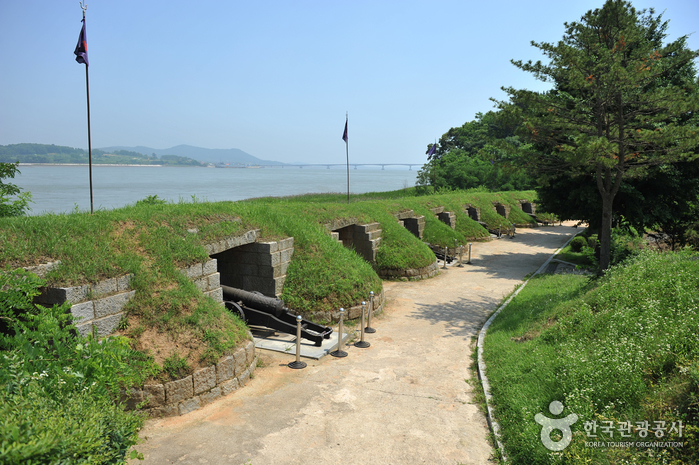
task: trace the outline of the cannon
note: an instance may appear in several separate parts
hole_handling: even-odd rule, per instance
[[[250,326],[260,326],[295,335],[297,330],[296,316],[287,308],[281,299],[268,297],[258,292],[251,292],[222,285],[224,304],[228,310],[236,314]],[[301,337],[314,342],[316,346],[320,347],[324,339],[329,339],[333,328],[319,325],[307,320],[303,319],[301,323]]]

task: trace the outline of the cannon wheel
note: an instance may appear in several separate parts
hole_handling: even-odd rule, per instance
[[[228,301],[225,304],[227,309],[242,320],[243,322],[247,322],[244,311],[240,305],[234,302]]]

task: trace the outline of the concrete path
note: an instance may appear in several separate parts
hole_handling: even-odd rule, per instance
[[[387,304],[385,314],[371,323],[378,332],[365,338],[372,346],[366,350],[348,346],[346,358],[325,357],[319,361],[307,360],[308,368],[294,371],[285,365],[295,359],[287,355],[258,351],[266,367],[259,368],[246,387],[199,410],[181,417],[148,421],[140,435],[147,440],[136,448],[145,455],[144,464],[249,464],[253,465],[312,464],[406,464],[487,464],[493,453],[485,417],[472,400],[479,383],[469,384],[471,357],[478,331],[500,301],[528,274],[533,272],[576,231],[570,225],[518,230],[516,238],[473,244],[472,264],[462,268],[450,267],[433,279],[417,282],[385,282]]]

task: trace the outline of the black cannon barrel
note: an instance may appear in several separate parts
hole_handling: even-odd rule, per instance
[[[279,299],[268,297],[264,295],[222,285],[221,286],[223,293],[223,301],[229,301],[242,302],[245,306],[258,309],[273,314],[278,317],[282,314],[281,313],[287,310],[283,301]]]

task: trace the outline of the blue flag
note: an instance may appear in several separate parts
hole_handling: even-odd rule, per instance
[[[346,119],[346,122],[343,135],[342,138],[347,144],[348,140],[348,122]]]
[[[74,51],[74,53],[76,56],[76,61],[79,63],[83,63],[87,66],[89,66],[88,58],[87,45],[86,33],[85,18],[81,19],[83,24],[81,30],[78,42]]]
[[[432,145],[427,154],[429,159],[435,152],[436,150],[436,143]]]

